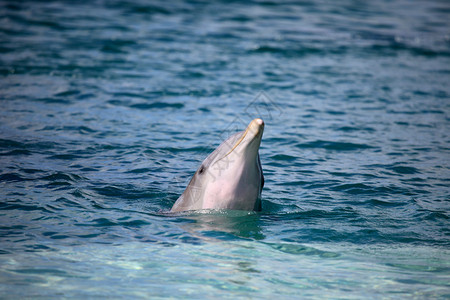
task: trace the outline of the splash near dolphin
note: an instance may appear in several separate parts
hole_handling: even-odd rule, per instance
[[[264,123],[262,119],[257,118],[250,122],[245,131],[239,132],[231,136],[226,140],[204,160],[192,178],[185,190],[172,207],[171,212],[176,212],[211,209],[222,209],[256,211],[261,211],[261,192],[264,185],[264,179],[259,154],[259,149],[264,129]]]

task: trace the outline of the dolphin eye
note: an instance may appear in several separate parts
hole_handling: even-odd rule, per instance
[[[205,167],[202,165],[199,170],[198,173],[199,174],[203,174],[205,170]]]

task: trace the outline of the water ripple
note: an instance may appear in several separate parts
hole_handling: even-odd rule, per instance
[[[311,1],[304,3],[265,1],[125,1],[7,1],[0,1],[0,103],[0,221],[0,289],[11,298],[93,298],[148,298],[150,288],[152,298],[213,298],[225,290],[229,298],[296,298],[300,289],[307,298],[321,298],[330,293],[336,298],[414,297],[437,298],[446,297],[449,236],[449,105],[450,47],[448,35],[450,9],[443,1]],[[260,152],[266,183],[262,193],[263,211],[259,213],[213,212],[178,215],[167,214],[202,160],[230,133],[243,129],[255,117],[262,117],[266,124]]]

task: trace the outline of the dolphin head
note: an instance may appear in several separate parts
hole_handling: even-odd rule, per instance
[[[262,188],[264,184],[264,180],[258,152],[260,145],[264,129],[264,121],[258,118],[253,120],[243,132],[239,132],[231,136],[226,140],[213,152],[204,160],[192,178],[189,184],[184,192],[176,202],[172,208],[172,212],[192,210],[213,209],[256,210],[261,210],[261,202],[260,197]]]

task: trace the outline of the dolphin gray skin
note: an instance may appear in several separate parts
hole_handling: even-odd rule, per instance
[[[171,212],[177,212],[210,209],[222,209],[254,211],[261,211],[261,192],[264,185],[264,179],[258,152],[260,145],[264,129],[264,123],[262,119],[257,118],[250,122],[246,130],[232,135],[204,160],[196,172],[185,190],[172,207]]]

